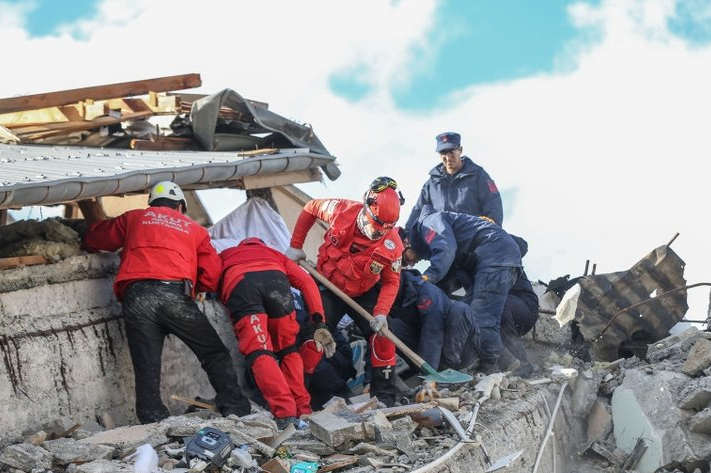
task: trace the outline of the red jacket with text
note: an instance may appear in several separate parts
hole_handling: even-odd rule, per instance
[[[310,314],[319,314],[323,317],[324,311],[318,287],[312,278],[300,267],[282,253],[269,247],[255,238],[249,238],[235,247],[230,248],[220,253],[223,264],[224,271],[222,284],[221,297],[223,304],[227,302],[235,287],[242,279],[246,273],[261,271],[275,270],[285,273],[291,285],[300,290]]]
[[[290,246],[297,249],[302,247],[307,234],[317,218],[328,223],[330,227],[325,235],[324,242],[319,249],[317,269],[336,286],[351,297],[358,297],[373,287],[378,281],[382,283],[374,314],[388,314],[398,292],[400,277],[401,258],[403,246],[396,229],[392,229],[384,236],[378,240],[370,240],[361,233],[357,226],[356,219],[363,206],[361,202],[342,199],[313,199],[305,205],[296,223]]]
[[[221,270],[221,261],[211,243],[207,230],[193,220],[176,210],[166,207],[150,207],[148,208],[129,211],[115,218],[94,223],[89,228],[83,239],[82,245],[84,249],[91,252],[103,251],[116,251],[122,248],[120,265],[114,284],[114,291],[120,301],[126,286],[132,281],[146,279],[177,281],[188,279],[192,281],[195,292],[217,292]]]

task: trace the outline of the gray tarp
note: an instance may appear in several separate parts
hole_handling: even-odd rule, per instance
[[[297,147],[308,148],[313,152],[330,156],[327,150],[309,126],[299,124],[270,111],[266,108],[245,99],[231,89],[225,89],[220,92],[200,99],[193,103],[190,115],[194,137],[205,150],[224,150],[225,142],[230,139],[225,136],[220,139],[216,139],[216,129],[221,108],[227,108],[237,112],[239,118],[235,120],[243,129],[245,133],[232,136],[232,142],[236,144],[234,149],[249,149],[250,145],[256,143],[255,135],[260,133],[271,132],[280,134]],[[321,167],[330,180],[334,180],[340,176],[340,171],[335,163]],[[258,126],[253,126],[252,121]]]

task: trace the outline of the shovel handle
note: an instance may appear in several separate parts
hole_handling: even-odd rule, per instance
[[[358,312],[366,321],[370,322],[375,319],[372,315],[349,296],[337,287],[305,260],[300,260],[298,264],[322,284]],[[403,342],[397,338],[388,328],[384,328],[380,333],[395,344],[397,348],[420,368],[426,364],[425,360],[418,355]]]

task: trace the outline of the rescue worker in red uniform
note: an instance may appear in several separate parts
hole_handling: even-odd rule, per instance
[[[335,343],[324,321],[322,303],[318,288],[313,279],[301,268],[282,253],[267,246],[258,238],[247,238],[238,245],[222,252],[223,269],[221,299],[230,312],[239,348],[251,369],[255,382],[267,402],[280,430],[286,428],[290,423],[299,426],[299,417],[311,413],[310,396],[304,384],[304,365],[296,345],[297,337],[300,327],[297,321],[290,285],[300,290],[311,315],[313,344],[329,358],[335,351]]]
[[[155,184],[148,197],[149,208],[129,211],[115,218],[92,223],[83,238],[83,248],[90,252],[122,250],[120,264],[114,285],[115,294],[122,305],[127,339],[134,369],[136,397],[136,415],[141,423],[156,422],[170,415],[160,396],[161,357],[164,340],[168,334],[173,334],[183,341],[196,355],[216,392],[215,404],[223,415],[247,415],[251,409],[249,401],[243,394],[228,351],[213,327],[194,301],[196,292],[217,292],[222,262],[211,244],[208,232],[200,225],[185,215],[187,208],[185,197],[179,186],[168,180]]]
[[[306,258],[302,247],[308,232],[317,219],[327,222],[330,227],[319,249],[317,267],[318,271],[349,296],[374,315],[374,322],[369,325],[361,316],[352,316],[369,342],[372,371],[370,392],[387,405],[393,405],[397,394],[392,369],[396,361],[394,343],[377,333],[387,326],[387,318],[399,288],[401,261],[403,245],[397,231],[394,227],[399,217],[400,207],[404,200],[394,180],[386,177],[375,178],[365,193],[363,202],[341,199],[315,199],[306,204],[296,223],[287,256],[296,261]],[[327,289],[320,288],[327,323],[332,332],[349,307],[344,301]]]

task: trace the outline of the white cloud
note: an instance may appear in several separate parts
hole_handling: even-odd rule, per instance
[[[417,68],[424,67],[437,44],[427,42],[434,30],[435,2],[352,2],[325,0],[234,2],[202,0],[196,10],[194,2],[105,0],[95,19],[65,27],[57,37],[30,38],[22,28],[24,9],[0,8],[0,42],[14,46],[4,51],[5,63],[16,65],[0,84],[0,97],[192,72],[202,73],[204,93],[229,87],[250,98],[268,102],[274,111],[300,122],[309,122],[330,151],[338,156],[344,174],[338,182],[304,187],[315,196],[340,195],[358,199],[372,176],[386,174],[398,179],[407,197],[404,220],[430,167],[437,163],[433,137],[442,130],[461,131],[466,152],[491,173],[507,200],[506,228],[529,239],[531,251],[525,261],[530,278],[547,280],[565,274],[580,275],[588,258],[597,264],[599,273],[625,269],[654,247],[667,242],[677,231],[682,233],[673,247],[687,263],[687,277],[691,283],[707,280],[711,254],[707,249],[704,206],[711,201],[706,181],[711,139],[707,129],[711,98],[711,47],[691,47],[668,31],[666,21],[677,3],[671,0],[606,0],[600,6],[576,5],[568,10],[576,26],[597,32],[597,42],[562,45],[556,71],[516,81],[473,87],[455,92],[449,108],[425,113],[397,111],[390,95]],[[362,102],[354,104],[332,94],[328,87],[331,74],[353,70],[354,63],[360,78],[375,88]],[[694,289],[691,316],[705,316],[707,298],[702,289]]]

